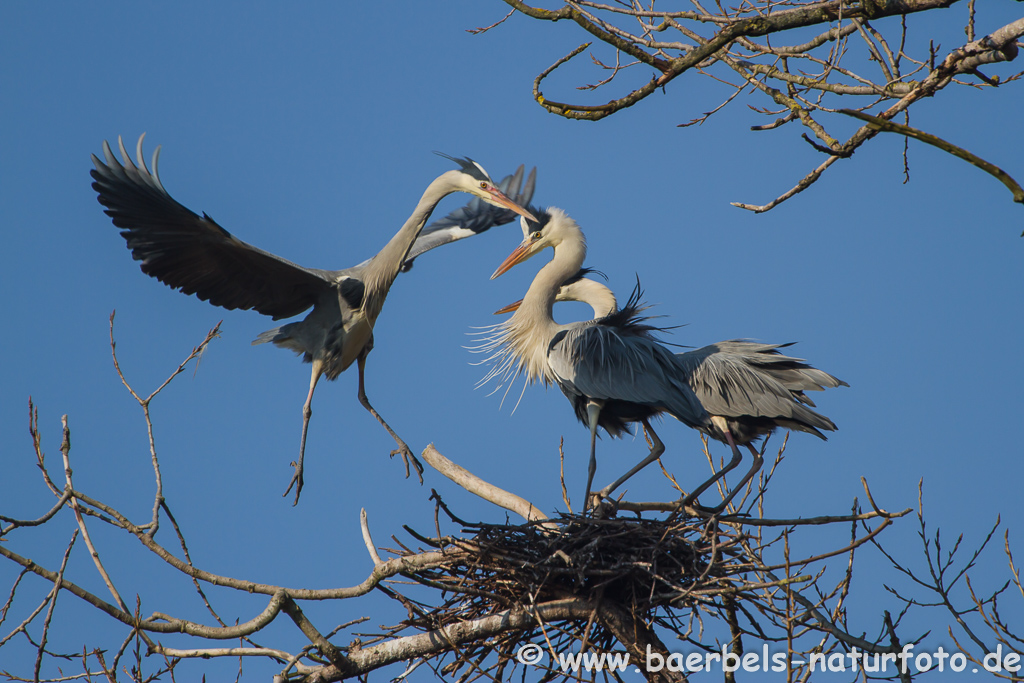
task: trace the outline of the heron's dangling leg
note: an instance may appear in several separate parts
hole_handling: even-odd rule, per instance
[[[620,486],[637,473],[653,462],[659,459],[664,452],[665,448],[663,443],[651,426],[648,420],[644,419],[642,422],[646,432],[651,437],[651,449],[650,453],[646,458],[617,480],[600,491],[595,495],[599,498],[603,498],[607,497]]]
[[[683,498],[681,502],[681,508],[689,505],[702,493],[708,488],[723,477],[740,463],[742,455],[738,449],[731,433],[727,427],[723,430],[727,443],[731,447],[733,454],[731,461],[721,470],[691,493]],[[712,512],[720,512],[732,497],[730,495],[722,505],[710,510]],[[713,417],[716,420],[721,418]]]
[[[400,453],[405,464],[406,477],[410,477],[410,460],[417,472],[419,483],[423,483],[423,466],[413,454],[407,445],[391,428],[372,406],[369,401],[364,388],[364,372],[366,360],[369,351],[365,349],[357,358],[358,368],[358,398],[363,407],[367,409],[387,431],[398,444],[398,448],[391,452],[391,456]]]
[[[309,392],[303,408],[303,422],[300,446],[300,455],[298,461],[291,463],[295,470],[292,478],[283,496],[287,496],[294,484],[296,488],[295,499],[293,505],[297,505],[303,486],[303,463],[309,420],[312,414],[311,404],[316,385],[323,372],[324,362],[319,359],[313,359],[312,366]]]
[[[590,400],[587,405],[588,424],[590,429],[591,444],[590,457],[583,512],[585,514],[590,507],[591,488],[594,476],[597,468],[596,459],[596,434],[600,412],[603,406],[601,402]]]

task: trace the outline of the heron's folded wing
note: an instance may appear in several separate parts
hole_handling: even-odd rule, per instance
[[[333,285],[330,271],[304,268],[239,240],[206,215],[199,216],[172,198],[163,187],[158,175],[159,146],[154,154],[151,173],[144,163],[141,136],[137,148],[138,165],[133,163],[119,139],[123,163],[118,161],[108,144],[104,142],[105,163],[93,155],[95,169],[91,171],[99,201],[125,239],[134,258],[141,262],[142,271],[179,290],[228,309],[252,309],[277,319],[295,316],[315,304],[322,293]]]
[[[808,365],[804,359],[783,355],[778,349],[792,346],[792,343],[780,344],[767,344],[745,340],[727,340],[714,345],[724,352],[741,355],[747,363],[770,375],[791,391],[799,394],[799,400],[811,406],[815,405],[801,392],[806,391],[821,391],[827,388],[836,388],[840,386],[849,386],[846,382],[812,366]]]
[[[563,388],[596,399],[613,399],[660,407],[691,427],[703,426],[709,418],[670,352],[649,337],[622,335],[613,328],[597,324],[583,323],[569,328],[554,338],[548,352],[549,365]]]
[[[788,387],[776,377],[756,364],[757,355],[733,342],[710,345],[690,352],[676,354],[675,358],[690,378],[689,383],[708,413],[725,417],[760,417],[778,419],[796,420],[821,429],[834,430],[836,426],[828,418],[802,405],[802,391]]]

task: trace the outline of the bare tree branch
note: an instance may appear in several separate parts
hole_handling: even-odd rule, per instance
[[[911,134],[888,123],[862,127],[844,141],[830,131],[841,105],[833,104],[838,97],[859,99],[858,112],[893,103],[874,117],[887,122],[923,98],[932,97],[953,83],[973,87],[1001,87],[1019,79],[1021,73],[1001,77],[982,74],[980,68],[1016,60],[1019,50],[1017,42],[1024,33],[1024,17],[975,38],[975,3],[970,2],[968,42],[940,58],[932,41],[917,41],[915,59],[908,41],[908,22],[955,4],[956,0],[892,0],[849,3],[844,0],[790,0],[780,3],[763,0],[750,0],[733,9],[717,5],[710,10],[695,2],[696,11],[666,11],[634,3],[603,3],[590,0],[569,0],[553,11],[519,0],[503,0],[526,17],[547,22],[572,22],[591,39],[540,72],[533,83],[533,99],[548,112],[567,118],[594,122],[637,104],[691,70],[728,85],[734,91],[723,103],[680,127],[702,122],[747,91],[769,99],[787,115],[753,130],[774,130],[791,121],[798,121],[823,143],[816,148],[830,155],[789,190],[763,205],[735,201],[732,205],[761,214],[811,187],[838,158],[848,158],[882,129]],[[541,82],[585,49],[603,44],[616,52],[610,76],[577,89],[596,90],[633,75],[628,91],[602,103],[560,101],[542,92]],[[990,172],[1014,192],[1015,201],[1023,200],[1008,175],[975,157],[957,153],[949,143],[931,142]],[[819,26],[823,29],[816,37],[785,44],[796,30]],[[725,66],[742,79],[738,85],[720,76],[716,67]],[[592,62],[603,69],[613,60],[591,56]],[[781,111],[748,105],[762,114],[777,116]],[[881,19],[900,17],[899,26]],[[620,52],[632,58],[621,66]],[[666,38],[675,32],[683,41]]]

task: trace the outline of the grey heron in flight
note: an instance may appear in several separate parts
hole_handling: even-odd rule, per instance
[[[639,301],[600,319],[560,325],[551,317],[559,286],[582,267],[586,254],[586,241],[578,225],[561,210],[552,207],[542,214],[541,221],[530,225],[525,239],[496,270],[492,279],[550,246],[555,251],[552,259],[539,270],[516,313],[502,325],[492,347],[498,349],[496,367],[526,373],[528,382],[538,379],[557,384],[573,404],[578,417],[590,430],[590,456],[584,510],[590,508],[590,494],[596,467],[596,433],[599,426],[614,437],[627,431],[627,423],[641,422],[654,439],[648,463],[665,450],[650,424],[650,418],[666,412],[692,428],[711,430],[711,419],[693,391],[675,357],[650,334],[653,328],[642,323]]]
[[[268,342],[303,354],[304,361],[312,364],[309,391],[304,405],[300,453],[285,495],[295,486],[297,504],[303,485],[303,461],[313,393],[321,375],[333,380],[354,362],[358,363],[358,400],[393,437],[405,462],[408,477],[410,459],[421,476],[423,468],[407,446],[369,403],[364,386],[365,361],[373,345],[372,330],[391,286],[433,210],[443,197],[458,190],[532,219],[532,215],[496,187],[483,167],[471,160],[444,156],[459,166],[432,181],[406,222],[374,257],[354,267],[334,271],[302,267],[239,240],[206,214],[198,215],[173,199],[163,186],[158,173],[159,145],[153,154],[150,172],[143,155],[143,136],[139,137],[134,164],[119,137],[120,162],[104,140],[104,162],[94,156],[93,187],[115,226],[119,228],[142,271],[173,288],[227,309],[253,309],[276,320],[296,316],[311,308],[306,318],[260,334],[253,344]]]
[[[745,445],[753,455],[754,463],[749,471],[717,509],[723,509],[761,467],[764,456],[752,445],[761,437],[769,434],[779,427],[813,434],[826,440],[820,430],[833,431],[837,428],[829,418],[810,409],[817,406],[804,392],[847,386],[846,382],[809,365],[802,359],[784,355],[779,350],[793,344],[766,344],[743,340],[729,340],[674,354],[698,399],[711,416],[712,429],[706,432],[710,437],[728,444]],[[554,301],[579,301],[592,306],[595,320],[611,315],[619,310],[614,293],[606,285],[586,277],[588,269],[582,269],[561,284]],[[690,502],[739,463],[735,460],[685,498]],[[658,456],[654,456],[643,462],[598,494],[603,498]],[[499,310],[496,314],[515,312],[521,304],[522,299]],[[633,306],[638,297],[631,297],[627,307]]]

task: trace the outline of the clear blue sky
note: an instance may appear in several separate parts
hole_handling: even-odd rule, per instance
[[[6,325],[0,374],[1,513],[33,519],[54,503],[37,473],[27,429],[27,400],[34,397],[53,474],[59,475],[60,415],[71,416],[75,486],[141,520],[148,519],[153,487],[143,416],[113,372],[106,319],[115,308],[121,366],[140,393],[153,390],[218,320],[225,322],[196,372],[186,371],[152,405],[166,494],[199,565],[214,572],[291,586],[331,587],[359,583],[372,568],[359,536],[358,509],[366,507],[379,546],[404,535],[401,524],[432,531],[431,486],[464,518],[504,519],[432,471],[422,488],[387,457],[394,442],[357,403],[355,370],[317,389],[307,451],[307,485],[297,509],[282,496],[297,449],[309,368],[285,351],[249,343],[272,323],[254,312],[224,311],[172,290],[142,274],[90,189],[90,155],[119,135],[162,145],[161,176],[171,195],[255,245],[313,268],[346,268],[374,254],[400,226],[430,180],[451,166],[431,151],[474,157],[498,178],[522,163],[538,167],[537,204],[560,206],[577,219],[590,240],[589,264],[607,273],[612,287],[625,297],[638,274],[666,324],[680,324],[670,341],[694,346],[735,337],[798,343],[796,353],[852,385],[813,398],[841,429],[826,442],[796,434],[768,495],[768,516],[844,514],[867,477],[879,504],[891,510],[917,505],[917,481],[923,477],[930,526],[974,545],[999,514],[1023,556],[1021,425],[1024,212],[996,180],[947,155],[911,142],[911,182],[902,185],[902,138],[880,138],[834,168],[811,190],[761,217],[732,207],[729,202],[766,203],[823,160],[791,125],[773,132],[749,132],[764,121],[738,101],[701,127],[674,127],[718,105],[728,91],[690,73],[649,101],[597,124],[566,121],[542,111],[529,97],[534,75],[584,40],[574,27],[515,19],[480,37],[464,31],[501,18],[505,4],[462,1],[383,7],[356,3],[0,4],[0,206],[5,242],[0,254]],[[561,509],[557,444],[564,435],[570,489],[578,498],[585,480],[588,436],[559,392],[530,387],[517,411],[474,385],[485,371],[465,348],[471,327],[494,323],[492,311],[524,294],[540,258],[490,283],[487,277],[521,238],[512,225],[427,255],[396,282],[379,321],[366,375],[369,398],[418,454],[429,442],[462,465],[550,510]],[[1024,182],[1021,87],[1013,83],[998,90],[961,89],[915,106],[911,122],[993,161]],[[209,620],[198,598],[136,543],[94,522],[93,534],[124,596],[143,595],[143,610]],[[74,651],[83,644],[116,647],[125,630],[63,593],[56,648]],[[851,608],[851,627],[874,634],[883,609],[898,610],[879,585],[900,579],[866,548]],[[662,426],[666,466],[690,486],[707,476],[696,434],[671,420]],[[54,569],[75,523],[66,513],[45,530],[13,533],[6,546]],[[401,620],[400,611],[368,601],[307,610],[323,630],[369,611],[373,624]],[[647,453],[641,439],[599,443],[599,484]],[[915,522],[908,517],[884,537],[903,560],[920,568]],[[994,547],[971,576],[982,592],[1008,579],[1004,557]],[[264,600],[214,593],[221,614],[245,621],[263,609]],[[77,546],[67,576],[107,597],[82,545]],[[178,680],[231,676],[236,662],[187,662]],[[43,582],[26,580],[24,595],[0,631],[4,636],[46,592]],[[654,470],[630,484],[629,498],[648,500],[671,494]],[[1020,5],[1001,1],[979,11],[981,32],[1002,25]],[[3,666],[31,676],[32,650],[21,644],[4,649]],[[938,37],[944,49],[961,43],[966,6],[941,14],[956,30]],[[286,623],[258,641],[298,649],[302,636]],[[569,78],[554,78],[545,87],[555,100],[578,97]],[[247,676],[271,677],[274,666],[250,661]],[[16,572],[0,561],[0,588],[5,596]],[[465,201],[458,195],[443,203],[437,217]],[[952,646],[940,628],[927,644]],[[584,317],[588,308],[567,308],[561,318]],[[836,133],[849,134],[855,123],[831,122]],[[918,634],[946,616],[916,621]],[[820,541],[841,546],[846,531]]]

